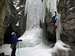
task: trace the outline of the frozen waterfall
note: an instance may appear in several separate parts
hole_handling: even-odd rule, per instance
[[[45,3],[48,10],[48,11],[52,13],[52,16],[54,16],[56,10],[57,13],[57,7],[59,0],[45,0],[47,1],[43,0],[47,3]]]
[[[56,31],[57,34],[56,35],[57,41],[53,48],[48,47],[50,46],[45,45],[43,41],[45,41],[43,39],[44,35],[43,37],[43,31],[41,27],[40,29],[40,20],[43,24],[45,16],[45,5],[47,5],[47,7],[51,12],[53,16],[55,14],[53,14],[56,10],[57,12],[57,0],[46,0],[48,1],[44,0],[43,1],[43,2],[40,0],[26,0],[25,11],[25,16],[27,14],[26,29],[26,30],[23,35],[18,39],[23,41],[19,42],[18,41],[16,52],[16,56],[61,56],[59,55],[61,50],[61,53],[63,53],[62,50],[63,50],[65,55],[63,56],[68,56],[68,52],[70,49],[68,45],[63,43],[60,39],[60,30],[59,26],[61,25],[60,22],[60,17],[58,21],[57,19],[57,24],[55,25],[58,25]]]
[[[45,15],[45,9],[43,4],[41,0],[26,0],[25,10],[25,14],[27,14],[27,19],[26,26],[26,30],[31,29],[34,27],[39,27],[40,23],[40,19],[43,23]]]
[[[51,56],[51,55],[47,53],[50,53],[46,50],[47,46],[45,46],[42,39],[43,37],[43,31],[40,27],[40,20],[43,24],[45,15],[45,9],[42,1],[40,0],[26,0],[25,11],[25,16],[27,14],[26,28],[26,30],[24,34],[19,38],[19,40],[23,40],[17,44],[16,56],[39,56],[43,55],[44,56],[46,55]],[[47,51],[47,52],[46,53],[46,51]],[[40,53],[39,54],[39,52],[40,52]],[[36,55],[36,54],[37,54],[38,55]]]

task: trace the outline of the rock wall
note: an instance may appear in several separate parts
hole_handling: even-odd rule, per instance
[[[75,31],[75,2],[74,4],[75,0],[60,0],[60,4],[59,2],[60,6],[59,4],[58,9],[62,16],[61,17],[62,26],[63,30],[62,35],[62,40],[69,44],[72,48],[72,52],[70,56],[75,56],[74,54],[75,52],[75,47],[74,49],[75,45],[75,33],[74,35]]]
[[[0,44],[2,44],[3,43],[4,31],[5,30],[3,22],[4,22],[5,15],[6,7],[6,0],[0,0]]]

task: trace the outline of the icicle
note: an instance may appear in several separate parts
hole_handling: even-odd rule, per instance
[[[54,16],[55,10],[57,13],[57,1],[60,2],[57,0],[46,0],[45,3],[46,1],[46,6],[48,10],[48,11],[52,13],[52,16]]]
[[[40,23],[40,19],[43,23],[44,21],[45,13],[45,9],[43,4],[41,0],[26,0],[25,11],[25,16],[27,13],[27,20],[26,25],[26,29],[29,29],[35,27],[39,27]]]

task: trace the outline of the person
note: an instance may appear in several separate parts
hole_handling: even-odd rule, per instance
[[[11,56],[15,56],[16,46],[16,45],[18,41],[18,37],[16,33],[14,32],[12,32],[11,35],[10,40],[12,51]]]
[[[55,10],[55,14],[52,18],[52,21],[54,29],[53,31],[54,33],[57,27],[56,25],[57,17],[57,12]]]
[[[54,16],[52,16],[52,20],[51,21],[53,28],[53,39],[52,37],[53,40],[51,41],[56,42],[56,32],[57,24],[56,26],[57,20],[57,14],[56,10]]]

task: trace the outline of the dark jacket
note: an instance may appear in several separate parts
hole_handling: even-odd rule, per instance
[[[15,35],[11,35],[11,37],[9,39],[9,43],[14,44],[16,44],[18,41],[18,37]]]
[[[56,21],[56,16],[53,16],[52,19],[52,23],[54,23],[55,25]]]

